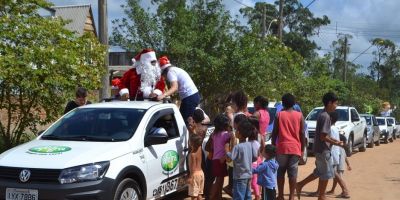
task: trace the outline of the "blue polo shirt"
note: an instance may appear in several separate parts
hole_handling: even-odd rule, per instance
[[[269,159],[271,160],[266,160],[260,164],[257,168],[253,168],[253,171],[252,169],[253,174],[257,174],[258,176],[257,180],[257,184],[263,187],[270,189],[275,189],[277,182],[277,171],[279,166],[276,160],[274,159]]]

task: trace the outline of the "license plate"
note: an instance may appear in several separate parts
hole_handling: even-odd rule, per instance
[[[153,190],[153,196],[162,196],[173,192],[185,186],[186,186],[186,181],[187,177],[186,175],[184,176],[170,180],[169,181],[162,184],[157,188]]]
[[[6,200],[38,200],[38,190],[28,189],[11,188],[7,188],[6,191]]]
[[[309,143],[314,143],[314,139],[313,138],[309,138]]]

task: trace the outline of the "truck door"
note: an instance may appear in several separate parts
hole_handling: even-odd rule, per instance
[[[361,123],[361,119],[360,119],[359,115],[355,109],[351,109],[351,120],[354,125],[354,143],[357,144],[361,143],[363,139],[364,130],[362,130],[362,126],[363,127]]]
[[[145,145],[144,153],[147,167],[147,173],[146,177],[147,183],[147,197],[151,198],[154,197],[159,197],[174,191],[185,183],[183,175],[187,174],[186,166],[181,167],[181,163],[185,163],[187,152],[187,140],[182,139],[173,109],[172,108],[158,111],[152,117],[146,129],[145,142],[147,136],[154,132],[153,130],[160,129],[168,136],[168,140],[165,144],[149,145]]]

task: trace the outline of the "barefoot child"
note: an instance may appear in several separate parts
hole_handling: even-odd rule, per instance
[[[347,168],[350,172],[352,168],[351,167],[348,159],[347,158],[346,150],[344,148],[340,148],[339,160],[339,164],[337,167],[337,169],[335,177],[333,181],[332,189],[326,193],[329,194],[334,194],[334,193],[337,183],[340,185],[340,181],[339,183],[338,180],[339,178],[344,183],[343,176],[343,174],[345,170],[345,162],[347,166]],[[337,197],[340,198],[350,198],[349,192],[347,187],[346,186],[346,184],[345,183],[343,188],[341,185],[342,191],[342,193]],[[340,139],[346,146],[346,138],[344,135],[340,135]]]
[[[188,195],[191,196],[191,200],[201,200],[202,198],[203,191],[204,185],[204,175],[201,167],[202,165],[202,151],[201,147],[202,143],[202,139],[200,135],[193,134],[190,139],[191,153],[190,151],[189,164],[190,176],[188,180],[189,187],[188,191]]]
[[[264,192],[264,196],[263,200],[275,200],[276,198],[276,190],[275,190],[277,182],[277,171],[279,166],[278,165],[277,161],[275,160],[276,150],[275,146],[269,144],[267,145],[266,145],[262,153],[262,154],[266,160],[260,164],[257,168],[253,168],[253,174],[257,174],[258,175],[258,179],[257,184],[261,186],[263,188]]]

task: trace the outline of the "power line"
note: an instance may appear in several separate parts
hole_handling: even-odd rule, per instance
[[[313,0],[304,8],[307,8],[315,2],[317,0]]]
[[[362,55],[374,45],[370,45],[367,49],[362,52],[355,58],[350,62],[353,62]]]
[[[233,0],[236,2],[239,4],[240,4],[247,7],[252,8],[252,6],[249,6],[238,0]]]
[[[364,52],[347,52],[350,54],[366,54],[373,55],[373,53],[372,52],[368,52],[362,51]],[[336,50],[337,49],[330,49],[320,48],[322,49],[317,49],[317,51],[320,50],[321,51],[325,51],[332,52]]]

